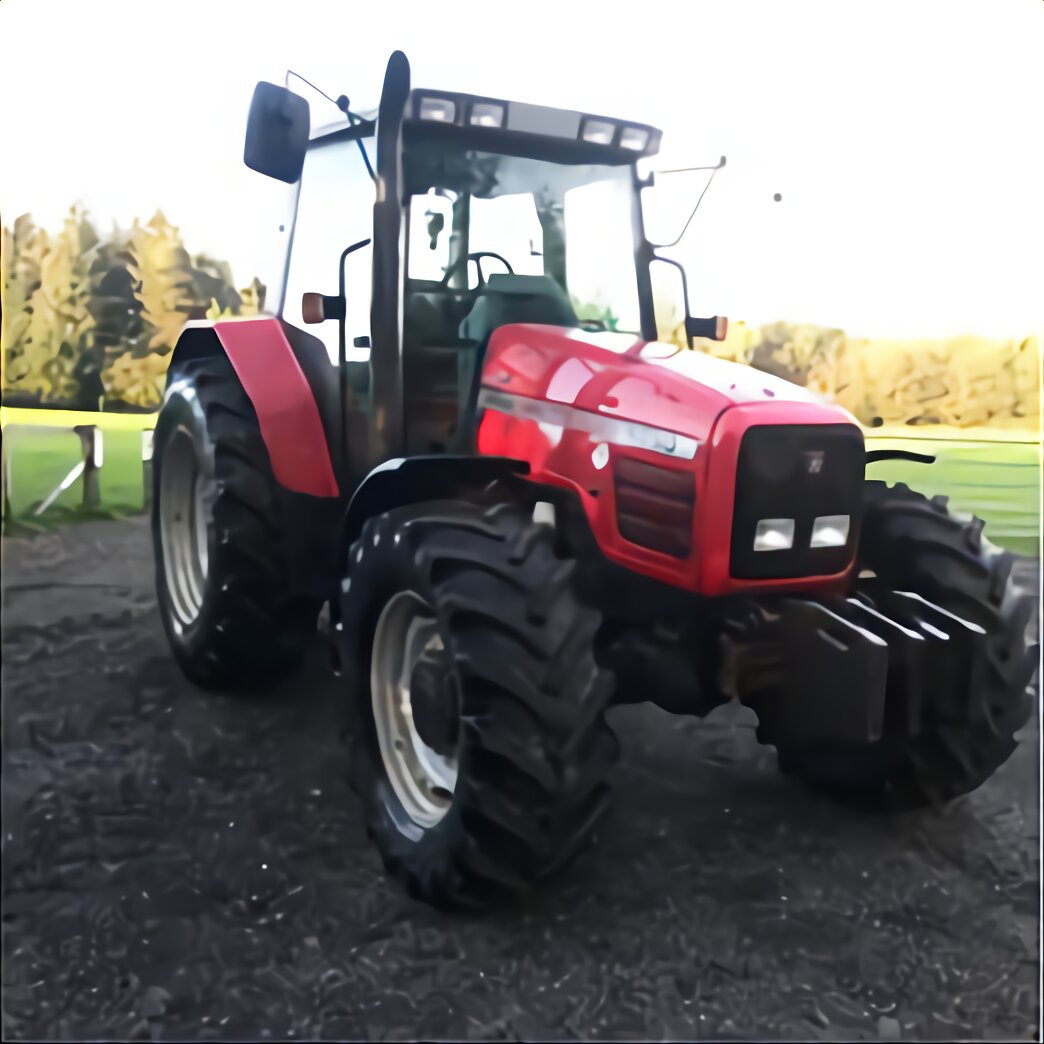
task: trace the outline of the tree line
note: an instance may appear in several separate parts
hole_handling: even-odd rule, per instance
[[[264,308],[265,287],[256,279],[244,289],[236,290],[229,264],[204,254],[190,254],[173,224],[158,210],[149,221],[100,233],[82,208],[73,206],[55,234],[37,225],[27,213],[0,230],[0,285],[2,292],[0,339],[3,344],[3,398],[6,405],[52,405],[81,409],[155,407],[160,402],[167,364],[179,332],[186,320],[208,316],[256,314]]]
[[[148,221],[100,234],[81,207],[71,208],[59,232],[49,233],[25,214],[3,230],[0,245],[0,341],[3,345],[3,401],[9,405],[46,405],[88,409],[154,408],[160,403],[169,357],[184,322],[196,318],[259,314],[265,306],[265,288],[256,278],[245,288],[236,290],[229,265],[208,255],[188,252],[176,227],[159,211]],[[698,341],[697,349],[783,377],[842,404],[866,425],[889,423],[1036,428],[1040,409],[1040,357],[1036,337],[1008,341],[977,337],[913,341],[852,339],[841,329],[783,321],[755,328],[737,321],[725,342]],[[658,296],[655,314],[664,339],[685,346],[680,303]],[[615,328],[616,318],[605,304],[573,302],[579,316]]]

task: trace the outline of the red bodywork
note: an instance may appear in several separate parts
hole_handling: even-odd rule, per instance
[[[515,324],[498,328],[491,337],[482,372],[483,392],[509,396],[525,410],[498,409],[496,401],[486,402],[478,433],[478,452],[528,461],[531,480],[572,490],[580,499],[600,547],[609,560],[652,579],[707,596],[771,588],[820,591],[845,584],[849,573],[775,580],[741,580],[728,575],[738,450],[745,431],[755,424],[856,424],[846,411],[823,402],[798,386],[752,369],[657,342],[646,342],[629,335],[568,330],[553,326]],[[339,490],[315,396],[277,318],[263,317],[195,325],[211,325],[255,409],[276,479],[289,490],[319,497],[337,497]],[[692,476],[695,496],[690,551],[681,558],[637,544],[623,537],[618,528],[614,469],[621,457]],[[676,433],[682,446],[666,452],[628,443],[617,431],[637,426],[647,432]]]
[[[856,424],[845,410],[823,403],[804,389],[747,367],[661,343],[636,340],[630,335],[593,333],[538,325],[511,325],[493,333],[481,375],[487,401],[478,432],[479,453],[523,459],[530,464],[532,480],[570,489],[580,498],[603,553],[611,561],[650,578],[708,596],[775,587],[821,590],[845,583],[849,570],[833,576],[777,580],[738,580],[728,575],[738,447],[745,431],[754,424]],[[614,464],[622,456],[674,471],[693,473],[696,505],[690,551],[683,559],[643,547],[621,537],[616,520]],[[684,435],[697,442],[690,460],[675,448],[674,455],[617,441],[604,430],[603,417]],[[520,398],[522,409],[497,407],[497,394]]]
[[[313,392],[285,335],[281,321],[272,316],[215,322],[213,329],[255,409],[262,437],[268,450],[274,475],[278,482],[291,491],[319,497],[337,497],[339,491],[322,422]]]

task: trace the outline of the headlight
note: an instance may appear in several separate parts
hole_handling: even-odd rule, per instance
[[[845,545],[848,538],[850,523],[850,516],[846,515],[818,516],[814,522],[810,545],[812,548],[823,547],[840,547]]]
[[[790,549],[793,545],[795,526],[795,521],[791,519],[762,519],[757,523],[753,547],[754,551],[766,551]]]
[[[617,127],[611,122],[587,119],[584,123],[581,134],[583,140],[592,143],[606,145],[611,144]]]
[[[620,147],[637,151],[643,151],[649,142],[649,130],[627,127],[622,132],[620,140]]]
[[[476,103],[471,106],[470,121],[471,125],[498,128],[503,126],[504,118],[504,105],[489,103]]]
[[[421,99],[419,113],[421,119],[433,120],[439,122],[450,123],[454,121],[456,113],[456,104],[453,100],[430,97],[425,97]]]

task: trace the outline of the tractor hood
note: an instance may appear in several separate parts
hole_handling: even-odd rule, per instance
[[[759,404],[765,408],[767,424],[777,406],[798,403],[820,408],[824,418],[840,423],[856,423],[849,413],[797,385],[742,365],[661,342],[646,342],[631,335],[530,324],[516,324],[499,327],[491,336],[481,381],[487,392],[558,404],[607,417],[615,417],[686,435],[699,441],[707,441],[719,416],[732,406]]]

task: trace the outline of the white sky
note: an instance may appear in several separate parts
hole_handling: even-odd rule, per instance
[[[375,105],[388,54],[398,46],[410,57],[414,84],[548,104],[651,123],[664,129],[663,168],[728,159],[677,253],[689,266],[694,312],[759,322],[780,318],[834,324],[866,336],[1022,335],[1040,328],[1044,313],[1044,6],[1039,0],[682,0],[592,4],[575,0],[528,0],[522,4],[347,3],[334,0],[1,0],[0,15],[0,211],[6,223],[25,211],[54,228],[74,199],[84,202],[99,223],[149,217],[158,206],[181,228],[190,249],[229,259],[242,285],[255,274],[272,279],[282,187],[244,168],[241,158],[246,112],[257,79],[281,82],[288,66],[362,109]],[[677,201],[679,226],[699,184],[687,183]]]

